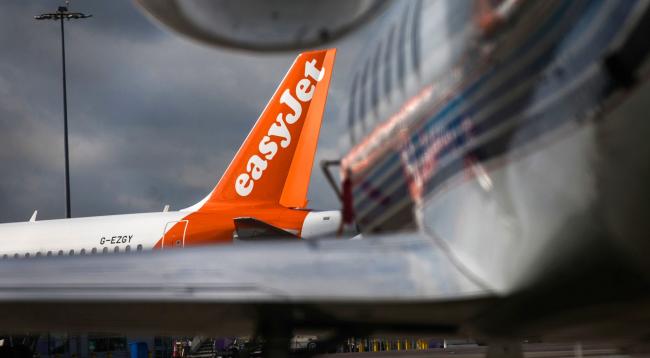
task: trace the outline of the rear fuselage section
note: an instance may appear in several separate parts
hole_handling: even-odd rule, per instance
[[[299,236],[302,230],[303,222],[310,211],[289,209],[278,205],[266,204],[247,204],[230,203],[222,205],[216,205],[193,212],[180,211],[131,214],[12,223],[0,224],[0,258],[19,257],[93,254],[136,251],[155,249],[165,249],[195,245],[219,244],[232,242],[235,229],[234,219],[240,217],[252,217]]]

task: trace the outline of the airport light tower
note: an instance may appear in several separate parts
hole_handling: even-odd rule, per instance
[[[65,1],[65,6],[59,6],[57,12],[51,13],[44,13],[33,17],[37,20],[59,20],[61,32],[62,65],[63,99],[64,129],[64,142],[65,164],[65,186],[66,208],[66,218],[71,218],[70,192],[69,169],[68,131],[67,108],[66,68],[65,55],[65,43],[64,20],[71,21],[69,20],[82,19],[92,17],[92,15],[78,12],[70,12],[68,9],[69,5],[69,1]]]

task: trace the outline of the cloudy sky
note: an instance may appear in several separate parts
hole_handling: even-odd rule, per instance
[[[147,18],[129,1],[84,0],[72,2],[72,10],[91,13],[93,18],[66,24],[72,216],[103,215],[161,210],[166,203],[178,210],[197,202],[212,189],[295,57],[296,53],[265,55],[220,50],[190,41],[161,29]],[[36,208],[40,219],[64,217],[63,140],[60,42],[59,23],[52,21],[34,21],[33,15],[54,10],[63,2],[51,0],[3,2],[0,6],[3,16],[0,26],[0,160],[2,167],[0,182],[0,222],[26,221]],[[341,111],[348,85],[345,72],[356,55],[355,38],[335,44],[339,49],[310,190],[311,207],[322,209],[339,207],[317,165],[319,158],[337,158],[338,134],[341,130]]]

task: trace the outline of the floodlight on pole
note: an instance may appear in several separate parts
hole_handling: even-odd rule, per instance
[[[51,13],[45,13],[35,16],[34,19],[39,20],[59,20],[60,24],[61,34],[62,70],[63,88],[63,101],[64,123],[64,144],[65,166],[65,189],[66,211],[66,218],[71,218],[70,191],[69,168],[68,132],[67,107],[66,65],[65,58],[65,41],[64,20],[86,19],[93,16],[77,12],[70,12],[68,9],[69,1],[65,1],[66,5],[58,7],[57,12]]]

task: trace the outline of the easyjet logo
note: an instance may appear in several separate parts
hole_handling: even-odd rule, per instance
[[[301,118],[303,108],[302,107],[303,103],[309,103],[314,95],[315,87],[315,83],[319,82],[323,77],[324,73],[324,69],[316,69],[316,59],[305,63],[304,78],[299,81],[295,88],[295,98],[289,89],[285,89],[280,98],[280,103],[285,104],[293,113],[279,113],[276,119],[268,129],[267,133],[258,144],[259,153],[252,155],[248,160],[246,166],[246,172],[239,175],[235,182],[235,187],[237,194],[244,197],[249,195],[253,190],[256,181],[261,179],[270,162],[275,156],[280,148],[287,148],[291,142],[291,135],[288,127],[294,124]]]

